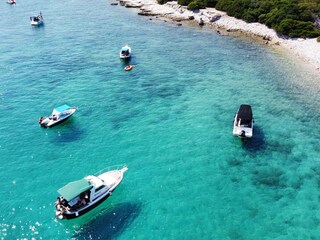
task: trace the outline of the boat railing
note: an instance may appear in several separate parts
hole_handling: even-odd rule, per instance
[[[109,166],[105,168],[100,170],[93,175],[96,176],[103,174],[102,173],[114,170],[120,170],[127,167],[127,165],[125,164],[121,164],[117,165]]]

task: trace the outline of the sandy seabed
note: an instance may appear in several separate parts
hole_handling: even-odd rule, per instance
[[[316,38],[311,39],[293,38],[288,38],[278,35],[275,31],[260,23],[249,23],[229,16],[224,12],[219,11],[213,8],[208,8],[197,11],[190,11],[184,6],[179,5],[176,1],[168,2],[162,5],[158,4],[156,0],[119,0],[120,5],[130,8],[138,8],[138,14],[146,16],[160,18],[173,21],[180,25],[183,25],[183,23],[193,21],[200,25],[206,25],[214,27],[220,34],[220,31],[230,33],[234,33],[234,32],[259,38],[271,46],[280,47],[297,59],[301,60],[317,73],[320,73],[320,43],[318,43]]]

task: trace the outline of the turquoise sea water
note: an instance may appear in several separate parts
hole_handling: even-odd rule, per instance
[[[320,98],[317,83],[320,77],[309,74],[299,65],[268,47],[250,40],[218,35],[205,29],[181,27],[137,16],[135,11],[116,6],[110,6],[110,1],[54,1],[38,2],[31,0],[10,6],[2,2],[0,24],[0,102],[0,134],[1,188],[0,235],[2,239],[320,239],[319,223],[320,173],[319,150]],[[68,182],[79,179],[105,167],[126,163],[129,170],[111,198],[86,215],[72,221],[56,221],[54,215],[54,204],[58,189]],[[251,141],[243,141],[232,136],[232,121],[237,108],[242,103],[252,104],[255,121],[255,135]],[[41,129],[37,123],[39,116],[49,114],[54,107],[65,103],[79,108],[75,115],[63,124],[51,129]],[[128,43],[134,52],[131,63],[137,66],[130,72],[123,71],[124,64],[118,58],[119,48]],[[29,16],[43,12],[45,24],[42,28],[30,27]]]

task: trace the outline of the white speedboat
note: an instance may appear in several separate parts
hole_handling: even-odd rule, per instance
[[[41,117],[39,118],[39,122],[40,126],[45,128],[50,127],[52,127],[58,124],[63,122],[73,115],[77,109],[78,108],[72,107],[71,107],[65,104],[56,108],[54,108],[50,116],[46,117]]]
[[[234,119],[233,130],[233,135],[237,136],[241,138],[251,138],[253,135],[253,126],[254,122],[252,112],[251,106],[243,104],[244,105],[240,105],[240,107],[237,112]]]
[[[32,16],[30,17],[31,25],[34,26],[39,26],[43,24],[43,17],[40,11],[40,14],[37,16]]]
[[[122,47],[119,54],[121,59],[129,59],[131,56],[131,49],[128,45],[124,45],[126,46]]]
[[[56,216],[60,219],[71,219],[76,218],[86,213],[94,208],[100,204],[109,197],[122,180],[124,173],[129,169],[125,166],[117,166],[119,167],[114,167],[115,169],[110,168],[101,170],[99,173],[92,175],[87,176],[80,180],[69,183],[57,191],[60,195],[57,200],[56,204]]]

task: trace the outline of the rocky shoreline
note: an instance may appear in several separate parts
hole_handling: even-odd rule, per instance
[[[170,20],[181,26],[184,22],[193,22],[200,25],[212,26],[219,34],[220,31],[229,32],[235,32],[259,38],[267,44],[283,47],[285,49],[290,53],[302,60],[313,68],[318,72],[320,72],[320,43],[318,43],[316,39],[299,39],[285,38],[277,35],[275,31],[260,23],[247,23],[244,21],[229,16],[224,12],[219,11],[213,8],[208,8],[195,11],[187,10],[187,7],[179,5],[174,1],[162,5],[158,4],[156,0],[118,0],[120,5],[129,8],[136,8],[139,15],[148,16],[151,18],[159,18],[165,20],[165,21]],[[116,5],[118,3],[111,3],[112,5]]]

